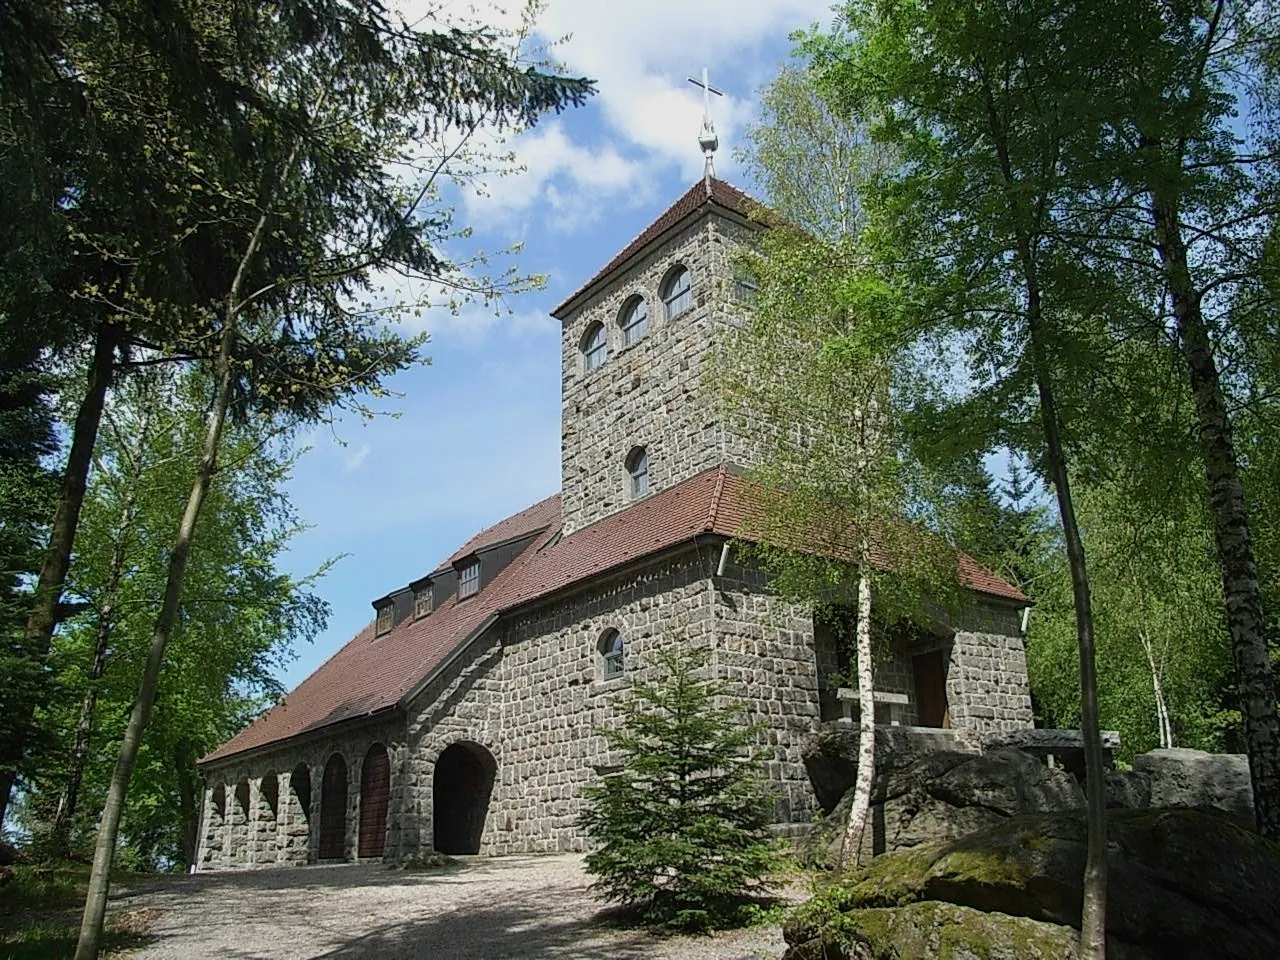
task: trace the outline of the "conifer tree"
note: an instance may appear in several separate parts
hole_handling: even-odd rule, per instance
[[[674,646],[653,657],[660,676],[651,682],[635,684],[619,705],[622,722],[618,728],[602,731],[610,747],[622,755],[621,770],[584,790],[585,805],[579,821],[598,848],[586,857],[587,870],[596,878],[591,888],[601,897],[638,910],[646,924],[696,931],[742,923],[752,915],[751,895],[767,889],[767,876],[775,865],[775,851],[768,834],[771,804],[748,749],[754,730],[741,722],[742,703],[725,701],[726,684],[701,676],[707,653]]]

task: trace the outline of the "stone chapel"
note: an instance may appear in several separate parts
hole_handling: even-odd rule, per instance
[[[374,601],[374,620],[278,704],[200,761],[205,783],[197,862],[199,870],[371,859],[394,860],[428,854],[501,854],[583,850],[585,839],[576,824],[582,786],[614,768],[598,729],[614,720],[610,702],[655,647],[677,640],[710,649],[710,668],[728,681],[764,731],[757,746],[773,790],[778,826],[811,822],[817,804],[800,755],[801,740],[839,716],[836,646],[809,610],[772,597],[763,576],[726,549],[746,517],[751,444],[734,433],[704,396],[702,370],[719,336],[750,307],[750,283],[735,277],[730,253],[756,231],[747,195],[708,173],[552,313],[562,324],[562,475],[560,492],[480,532],[432,570]],[[1033,725],[1019,613],[1026,596],[963,554],[959,574],[973,599],[962,621],[897,644],[875,672],[889,722],[994,734]]]

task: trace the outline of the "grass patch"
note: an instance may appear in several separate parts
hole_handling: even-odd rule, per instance
[[[0,960],[60,960],[74,956],[90,868],[88,864],[69,861],[46,864],[23,864],[0,868]],[[108,916],[104,933],[103,954],[107,956],[145,944],[149,939],[147,931],[154,921],[154,913],[145,909]]]

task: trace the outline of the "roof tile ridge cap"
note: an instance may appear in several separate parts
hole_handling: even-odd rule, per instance
[[[724,487],[727,472],[726,465],[722,462],[718,469],[715,483],[710,501],[707,520],[703,531],[714,531],[716,527],[720,502]]]

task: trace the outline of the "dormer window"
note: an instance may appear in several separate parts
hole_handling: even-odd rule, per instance
[[[672,319],[692,308],[691,282],[689,270],[683,266],[677,266],[667,276],[663,283],[660,291],[664,306],[666,319]]]
[[[607,336],[604,326],[598,322],[591,325],[587,330],[581,342],[581,348],[585,372],[591,372],[602,366],[607,356]]]
[[[458,592],[458,599],[464,599],[474,595],[480,591],[480,564],[478,560],[472,560],[459,569]]]
[[[624,347],[631,345],[646,334],[647,308],[644,299],[636,295],[626,302],[619,319],[619,323],[622,333],[622,342]]]
[[[627,455],[626,466],[630,481],[630,492],[633,499],[645,496],[649,491],[649,466],[647,452],[643,447],[636,447]]]
[[[415,594],[414,619],[423,617],[431,613],[433,609],[433,596],[431,583],[427,582],[416,589]]]
[[[393,623],[394,605],[390,602],[388,602],[377,609],[375,628],[375,636],[381,636],[387,633],[392,629]]]

